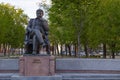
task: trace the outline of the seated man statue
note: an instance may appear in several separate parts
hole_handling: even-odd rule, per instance
[[[40,45],[42,45],[43,47],[43,44],[46,48],[47,54],[50,54],[50,43],[48,37],[48,33],[49,29],[47,21],[43,18],[42,18],[44,14],[43,11],[44,10],[38,9],[36,12],[36,16],[38,16],[34,19],[30,19],[30,20],[26,29],[26,33],[25,44],[26,52],[24,53],[29,54],[30,53],[35,54],[39,54]]]

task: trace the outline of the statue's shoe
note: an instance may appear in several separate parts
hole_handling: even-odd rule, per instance
[[[34,55],[36,55],[36,52],[34,51],[31,53]]]
[[[44,43],[45,42],[41,42],[40,45],[43,45]]]
[[[46,46],[46,44],[44,42],[42,46],[43,46],[44,49]]]

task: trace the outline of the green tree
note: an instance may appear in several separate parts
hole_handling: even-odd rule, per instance
[[[109,50],[111,50],[112,54],[112,58],[116,58],[115,57],[114,53],[118,50],[119,50],[119,32],[120,28],[118,27],[119,25],[119,21],[120,17],[119,19],[120,16],[118,15],[120,11],[119,12],[120,7],[118,6],[120,3],[120,1],[118,0],[100,0],[100,1],[99,5],[95,11],[93,11],[93,15],[90,15],[88,20],[90,27],[88,27],[88,36],[90,37],[88,37],[90,45],[96,47],[100,44],[103,43],[103,45],[107,45],[109,46]],[[106,54],[104,56],[104,58],[106,58]],[[106,50],[104,49],[103,49],[105,53]]]
[[[96,0],[91,0],[93,1],[87,0],[80,0],[82,1],[74,0],[75,1],[69,0],[70,1],[66,0],[61,1],[59,0],[52,0],[52,6],[50,10],[49,17],[50,15],[49,21],[50,19],[50,23],[52,30],[53,28],[55,29],[50,32],[55,35],[55,36],[60,36],[56,39],[59,39],[57,40],[61,42],[62,40],[64,44],[65,43],[67,42],[67,44],[70,44],[71,42],[75,44],[78,43],[78,49],[80,49],[80,45],[83,41],[86,45],[85,41],[86,42],[87,37],[85,37],[86,32],[85,25],[86,27],[85,22],[85,21],[87,17],[86,17],[88,12],[86,11],[90,10],[88,11],[92,10],[90,9],[94,4]],[[57,32],[61,32],[59,33],[61,34],[57,35]],[[55,34],[54,32],[55,30]],[[59,28],[59,31],[58,30]]]
[[[111,58],[115,58],[114,53],[115,55],[115,52],[119,51],[120,48],[119,43],[120,45],[119,36],[120,36],[119,29],[120,31],[119,24],[120,15],[119,17],[120,10],[119,12],[120,6],[119,8],[120,1],[118,0],[80,0],[82,1],[74,0],[75,1],[67,0],[62,0],[64,1],[58,0],[52,0],[52,6],[49,11],[50,28],[51,28],[50,34],[51,34],[50,36],[53,42],[56,41],[57,43],[68,44],[74,43],[78,43],[78,49],[80,49],[83,44],[86,47],[84,48],[89,47],[95,49],[97,49],[99,45],[103,44],[104,56],[105,59],[106,57],[106,48],[110,48],[108,49],[112,51],[111,52],[113,57]],[[87,50],[86,51],[87,53]]]
[[[12,46],[13,47],[19,47],[23,45],[24,39],[25,30],[25,26],[27,23],[27,19],[28,19],[27,15],[24,14],[22,9],[19,8],[17,9],[13,6],[9,4],[7,4],[1,3],[0,6],[0,15],[1,13],[0,18],[0,39],[1,37],[0,42],[2,44],[7,44]]]

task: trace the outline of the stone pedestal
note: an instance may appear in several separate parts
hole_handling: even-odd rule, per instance
[[[19,71],[20,75],[25,76],[50,76],[55,74],[55,64],[54,60],[55,62],[55,57],[53,56],[21,56],[19,60]]]

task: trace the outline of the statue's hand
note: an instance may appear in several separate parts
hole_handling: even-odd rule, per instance
[[[31,28],[30,35],[33,35],[34,33],[34,32]]]
[[[45,39],[45,35],[42,34],[43,39]]]
[[[46,30],[45,35],[48,35],[50,33],[47,31]]]

